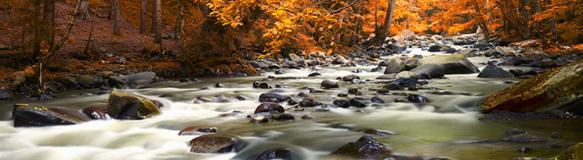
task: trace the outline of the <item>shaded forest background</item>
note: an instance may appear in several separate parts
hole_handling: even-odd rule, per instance
[[[400,41],[414,34],[420,35],[427,34],[454,35],[479,31],[485,38],[509,42],[531,39],[537,39],[550,52],[569,46],[581,47],[583,40],[583,0],[326,0],[322,1],[304,0],[155,0],[4,0],[0,4],[0,35],[0,88],[6,88],[23,85],[24,81],[41,82],[45,79],[59,79],[70,73],[81,74],[102,74],[106,71],[124,74],[140,71],[153,71],[164,77],[181,77],[207,75],[252,75],[258,73],[247,61],[259,58],[275,58],[284,57],[291,53],[304,54],[323,52],[327,54],[344,54],[384,44],[386,37],[393,36],[393,40]]]

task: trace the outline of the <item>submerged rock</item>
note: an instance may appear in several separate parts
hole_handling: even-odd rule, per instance
[[[514,76],[513,74],[501,68],[497,67],[493,65],[488,65],[482,70],[478,76],[480,78],[513,78]]]
[[[40,107],[30,106],[27,104],[15,104],[12,113],[12,118],[14,122],[14,127],[22,127],[41,126],[64,125],[69,125],[89,121],[90,119],[80,113],[76,111],[64,108],[56,107]]]
[[[364,136],[354,142],[351,142],[339,148],[332,153],[332,155],[347,157],[358,159],[381,159],[392,156],[392,151],[388,149],[385,145],[381,143],[377,140],[369,136]]]
[[[243,147],[244,149],[244,143],[237,139],[233,137],[221,135],[211,134],[206,135],[200,136],[191,140],[189,144],[190,144],[191,148],[190,152],[201,153],[225,153],[235,151],[235,152],[240,151]]]
[[[137,95],[125,92],[120,91],[116,89],[112,90],[112,91],[108,100],[107,113],[114,118],[119,119],[142,119],[151,117],[160,114],[159,106],[153,100]]]
[[[559,108],[563,108],[568,109],[582,107],[570,104],[583,98],[583,59],[568,65],[545,72],[531,78],[522,81],[510,87],[488,96],[481,102],[481,110],[486,112],[499,111],[524,112],[539,111],[546,111]]]
[[[325,80],[321,82],[321,87],[324,89],[339,88],[339,86],[337,82],[335,81],[329,80]]]

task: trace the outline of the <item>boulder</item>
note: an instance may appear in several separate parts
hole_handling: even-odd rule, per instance
[[[350,102],[347,100],[334,100],[333,103],[335,105],[342,108],[349,108],[350,106]]]
[[[550,70],[520,82],[510,87],[488,96],[482,101],[481,106],[482,111],[486,112],[499,111],[525,112],[540,111],[546,111],[559,108],[568,107],[582,107],[575,105],[568,105],[583,98],[583,60],[579,60],[568,65]]]
[[[354,142],[351,142],[339,148],[330,154],[337,156],[342,156],[357,159],[383,159],[391,156],[392,151],[388,149],[385,145],[380,142],[372,137],[368,136],[364,136]]]
[[[120,91],[116,89],[113,89],[108,100],[107,113],[114,118],[119,119],[142,119],[151,117],[160,114],[159,106],[153,100],[137,95],[125,92]]]
[[[556,156],[551,159],[555,160],[579,160],[583,159],[583,143],[579,143],[570,147],[566,150],[560,153]]]
[[[321,87],[324,89],[339,88],[339,86],[337,82],[335,81],[329,80],[325,80],[321,82]]]
[[[270,93],[265,93],[261,94],[259,98],[259,102],[275,102],[279,103],[287,101],[291,98],[290,97],[285,95],[281,95],[276,93],[274,93],[268,92]]]
[[[465,55],[457,54],[452,54],[448,55],[435,55],[426,57],[420,60],[418,67],[412,70],[414,72],[420,77],[427,77],[428,75],[432,78],[438,78],[443,77],[444,74],[459,74],[478,73],[479,69],[467,59]]]
[[[267,103],[263,103],[258,106],[255,111],[254,114],[266,112],[269,113],[273,113],[278,112],[276,113],[281,113],[285,112],[285,109],[280,105],[276,103],[270,102],[265,102]]]
[[[401,60],[394,58],[392,59],[386,60],[386,68],[384,72],[384,74],[388,74],[397,73],[401,72],[405,67]]]
[[[493,65],[488,65],[479,73],[478,77],[481,78],[513,78],[514,76],[513,74],[503,69]]]
[[[152,83],[156,77],[156,73],[152,72],[138,72],[140,73],[131,74],[123,77],[124,82],[125,81],[127,85],[131,86],[144,85]]]
[[[191,150],[189,151],[196,153],[226,153],[234,151],[236,152],[241,150],[245,146],[244,143],[234,137],[221,135],[211,134],[207,134],[209,135],[198,136],[200,137],[195,138],[190,141]]]
[[[354,98],[350,99],[349,102],[350,106],[356,107],[358,108],[362,108],[367,107],[365,106],[367,105],[362,102]]]
[[[14,127],[23,127],[42,126],[65,125],[77,124],[83,122],[91,120],[80,113],[76,111],[65,108],[55,107],[30,106],[27,104],[14,104],[12,112],[12,118],[14,122]]]

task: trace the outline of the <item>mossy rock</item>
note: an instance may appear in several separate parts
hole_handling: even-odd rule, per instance
[[[161,114],[158,106],[153,100],[137,95],[125,92],[120,91],[115,88],[111,93],[108,101],[107,110],[108,114],[117,119],[144,119],[150,117]]]
[[[522,81],[510,87],[488,96],[482,101],[481,106],[482,111],[486,112],[499,111],[523,112],[542,111],[546,111],[568,106],[571,107],[576,107],[576,105],[569,105],[572,103],[583,98],[583,60],[579,60],[559,68],[556,68]]]
[[[27,104],[15,104],[12,113],[12,118],[14,122],[14,126],[17,127],[45,126],[62,125],[69,125],[89,121],[90,119],[77,111],[65,108],[55,107],[34,106],[30,106]]]
[[[579,143],[577,144],[572,146],[568,149],[567,150],[560,153],[555,157],[551,158],[553,160],[583,160],[583,143]]]

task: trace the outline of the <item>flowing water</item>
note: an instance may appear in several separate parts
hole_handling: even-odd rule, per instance
[[[143,120],[97,120],[75,125],[25,128],[14,128],[9,120],[11,104],[23,102],[48,106],[60,106],[78,109],[93,105],[102,105],[107,102],[108,95],[87,94],[95,91],[74,91],[60,94],[60,98],[42,102],[28,101],[1,102],[0,117],[5,120],[0,121],[0,159],[13,160],[142,160],[146,159],[165,160],[200,159],[244,159],[250,155],[274,148],[285,147],[293,151],[298,159],[321,159],[337,148],[360,137],[363,133],[336,126],[347,126],[355,128],[371,128],[396,132],[393,136],[374,136],[397,153],[405,155],[433,157],[447,157],[453,159],[512,159],[518,157],[550,157],[565,149],[548,147],[549,143],[568,144],[583,141],[581,121],[567,120],[489,121],[481,121],[478,104],[483,96],[509,86],[508,81],[517,81],[517,79],[477,79],[477,74],[447,75],[445,79],[429,80],[428,87],[434,87],[460,94],[446,95],[426,94],[431,90],[422,90],[413,92],[429,97],[431,103],[423,105],[400,103],[370,104],[363,109],[329,107],[330,112],[296,111],[288,111],[296,116],[296,121],[278,122],[270,122],[266,124],[249,123],[246,115],[251,114],[259,104],[258,98],[261,93],[269,92],[271,89],[253,89],[251,83],[256,80],[261,80],[268,75],[279,77],[301,77],[297,79],[282,79],[270,81],[269,84],[281,84],[286,86],[282,94],[289,95],[297,100],[301,100],[297,93],[308,91],[297,89],[306,86],[318,89],[323,79],[333,79],[337,77],[354,74],[364,79],[374,80],[383,73],[377,72],[365,72],[376,66],[345,67],[333,66],[320,69],[322,76],[306,78],[313,71],[309,69],[288,69],[282,76],[269,73],[255,77],[217,78],[204,79],[200,82],[192,83],[181,83],[173,81],[154,84],[142,89],[129,89],[125,90],[161,101],[164,105],[161,115]],[[178,136],[179,130],[189,126],[211,126],[218,127],[220,133],[238,136],[250,143],[240,153],[214,154],[200,154],[190,153],[187,142],[199,135],[185,136]],[[359,87],[364,93],[363,97],[368,100],[377,93],[367,90],[380,88],[383,84],[370,82],[363,84],[340,83],[341,88],[328,90],[323,93],[310,93],[317,101],[330,105],[338,93],[345,93],[348,87]],[[528,131],[532,135],[548,138],[553,131],[559,133],[562,138],[540,143],[513,143],[489,141],[501,139],[506,131],[514,128]],[[228,103],[209,103],[197,104],[193,102],[194,97],[201,96],[210,98],[217,95],[223,95],[233,100]],[[482,57],[472,57],[471,61],[481,68],[485,67],[479,63],[489,60]],[[387,102],[393,102],[399,95],[379,95]],[[409,54],[430,54],[417,48],[409,49]],[[532,152],[524,153],[516,151],[523,146],[532,148]],[[243,112],[227,118],[219,115],[239,111]],[[224,83],[224,88],[213,88],[216,82]],[[234,100],[238,94],[248,98],[241,101]],[[315,119],[305,120],[298,117],[309,115]],[[360,73],[351,73],[357,69],[365,70]],[[200,90],[208,86],[209,90]],[[413,91],[402,91],[408,93]]]

